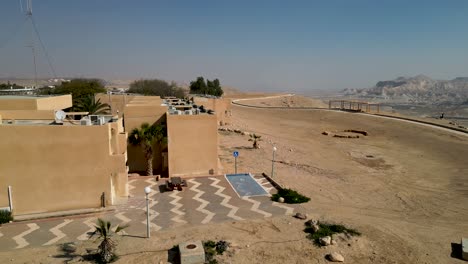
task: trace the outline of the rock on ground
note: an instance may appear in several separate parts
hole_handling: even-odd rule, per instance
[[[312,229],[314,232],[314,233],[319,231],[320,229],[319,225],[315,224],[313,226],[312,224]]]
[[[321,245],[323,246],[327,246],[331,244],[331,238],[330,236],[326,236],[319,239]]]
[[[310,219],[312,220],[308,220],[305,224],[309,226],[318,225],[318,220],[314,220]]]
[[[300,212],[296,213],[294,217],[299,219],[303,220],[307,219],[307,215],[302,213],[298,213]]]
[[[336,252],[332,252],[332,253],[328,255],[328,259],[333,262],[344,262],[344,257],[340,254]]]

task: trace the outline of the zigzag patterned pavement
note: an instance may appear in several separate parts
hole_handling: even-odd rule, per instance
[[[227,216],[235,220],[242,220],[244,219],[240,217],[235,215],[236,213],[240,208],[236,206],[229,204],[229,200],[233,199],[232,198],[232,197],[222,193],[227,188],[218,185],[218,183],[222,180],[215,178],[209,178],[214,182],[210,185],[218,189],[215,194],[223,198],[222,202],[219,204],[230,209],[229,214],[228,212]]]
[[[193,179],[189,180],[189,182],[193,186],[189,189],[198,193],[192,198],[195,200],[201,203],[199,207],[195,209],[201,212],[207,216],[200,222],[203,224],[209,223],[212,219],[215,214],[215,213],[212,212],[205,209],[205,208],[209,203],[208,201],[201,198],[200,198],[205,192],[202,191],[197,188],[202,184]]]
[[[193,226],[231,221],[240,221],[248,219],[254,219],[293,214],[295,207],[291,205],[282,204],[274,202],[267,196],[239,197],[224,176],[187,179],[188,187],[184,187],[182,191],[167,192],[164,188],[164,181],[158,182],[153,178],[129,180],[129,188],[130,196],[125,204],[116,206],[116,210],[91,216],[79,216],[40,220],[40,221],[21,222],[4,225],[0,227],[0,251],[39,246],[51,246],[63,243],[89,239],[98,217],[110,221],[115,225],[130,225],[125,231],[127,235],[146,237],[146,201],[143,189],[149,185],[153,191],[148,195],[149,203],[150,224],[152,232],[178,227],[184,225],[189,225]],[[277,190],[261,175],[254,175],[255,180],[271,194]]]

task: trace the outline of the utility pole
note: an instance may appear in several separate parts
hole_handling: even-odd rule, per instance
[[[35,87],[33,88],[37,88],[37,71],[36,56],[36,52],[34,38],[34,26],[32,18],[32,0],[26,0],[26,13],[27,19],[29,19],[31,23],[31,41],[30,45],[25,46],[28,47],[30,47],[33,55],[34,75],[34,81]],[[22,1],[21,3],[21,9],[22,7]]]

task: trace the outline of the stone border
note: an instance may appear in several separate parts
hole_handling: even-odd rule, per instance
[[[283,187],[277,182],[268,175],[266,173],[262,172],[262,176],[264,176],[273,186],[274,187],[279,190],[283,190],[285,188]]]

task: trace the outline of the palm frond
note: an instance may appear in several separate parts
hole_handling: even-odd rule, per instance
[[[139,145],[141,143],[142,139],[141,131],[137,128],[134,128],[131,132],[129,136],[128,135],[128,140],[130,144],[135,145]]]
[[[130,226],[127,224],[126,225],[120,226],[118,225],[115,231],[113,232],[117,233],[123,230],[128,227]]]

